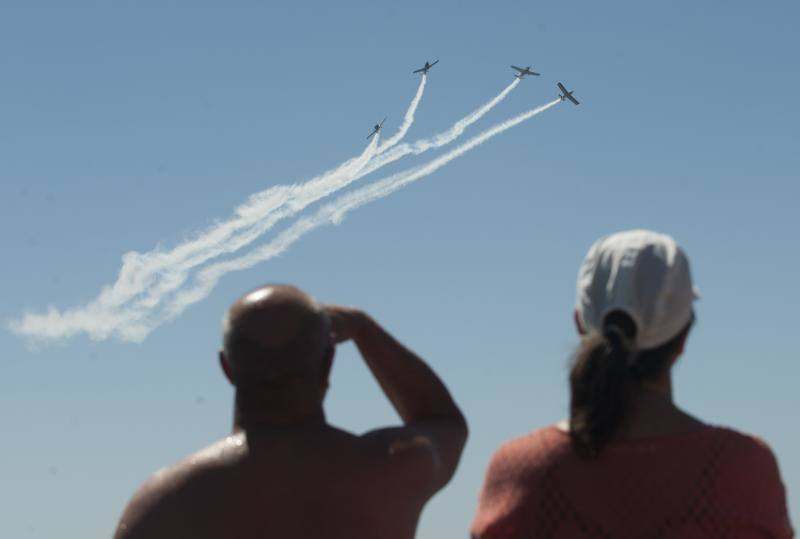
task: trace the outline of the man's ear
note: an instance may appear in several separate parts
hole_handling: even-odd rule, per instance
[[[335,355],[335,347],[331,344],[326,350],[324,354],[322,362],[321,381],[321,386],[326,390],[329,386],[329,381],[330,373],[332,369],[333,360]]]
[[[577,332],[581,335],[585,335],[586,331],[581,320],[580,315],[576,307],[573,312],[573,317]]]
[[[221,368],[229,382],[233,385],[235,385],[234,381],[231,367],[227,357],[224,352],[225,351],[219,350],[219,361]]]

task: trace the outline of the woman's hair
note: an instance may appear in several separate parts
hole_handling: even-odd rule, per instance
[[[652,349],[633,351],[631,344],[636,336],[637,328],[632,318],[618,309],[605,316],[602,335],[593,334],[584,337],[572,360],[569,379],[571,392],[570,411],[570,436],[574,447],[581,456],[595,458],[613,436],[627,412],[643,381],[655,379],[666,370],[693,322],[693,318],[678,334],[664,344]]]

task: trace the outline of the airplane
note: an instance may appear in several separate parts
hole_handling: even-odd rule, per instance
[[[380,123],[375,125],[372,132],[365,138],[369,139],[380,131],[386,119],[385,117]]]
[[[529,75],[539,76],[541,74],[530,70],[531,66],[528,66],[524,68],[519,67],[512,65],[511,68],[519,72],[515,76],[520,79],[524,78],[524,76]]]
[[[429,63],[426,59],[425,66],[412,72],[412,73],[416,74],[417,73],[427,74],[428,70],[430,70],[433,66],[437,64],[439,60],[438,59],[432,63]]]
[[[574,91],[569,91],[565,88],[561,82],[558,82],[557,84],[561,92],[562,93],[558,95],[562,102],[563,100],[568,99],[577,106],[579,103],[572,95]]]

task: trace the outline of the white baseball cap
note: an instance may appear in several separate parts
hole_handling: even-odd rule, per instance
[[[623,311],[633,319],[637,329],[634,345],[638,349],[650,349],[662,345],[678,334],[690,321],[693,315],[693,302],[698,296],[693,286],[687,256],[671,236],[645,230],[632,230],[613,234],[600,239],[589,250],[578,273],[576,301],[576,310],[584,329],[589,332],[602,332],[605,317],[612,311]]]

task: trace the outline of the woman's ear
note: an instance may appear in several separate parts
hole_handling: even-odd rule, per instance
[[[235,385],[232,370],[224,351],[220,350],[219,353],[219,361],[221,368],[229,382],[233,385]]]
[[[579,335],[585,335],[586,331],[581,320],[580,315],[576,307],[573,312],[573,316],[576,329]]]
[[[684,334],[680,340],[677,347],[676,352],[675,358],[673,359],[673,363],[683,354],[688,337],[689,333],[692,331],[690,327]]]

